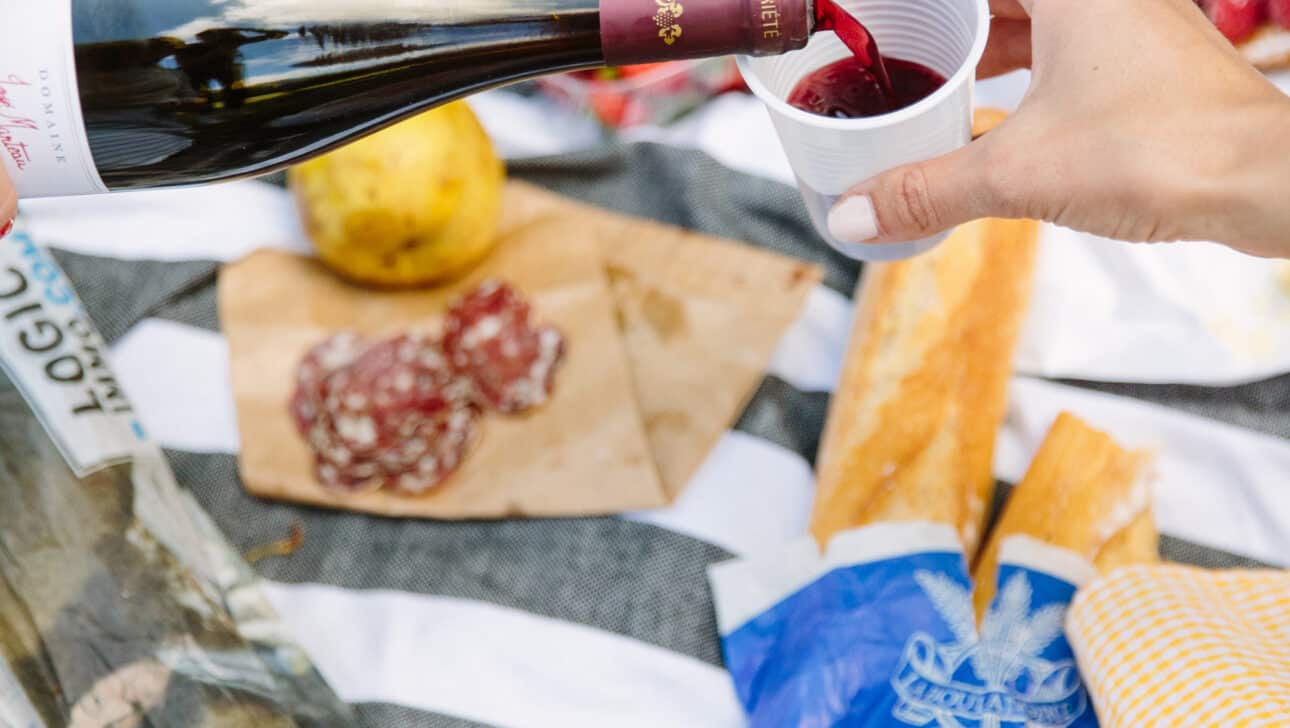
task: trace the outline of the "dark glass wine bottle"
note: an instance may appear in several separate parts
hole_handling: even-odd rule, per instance
[[[0,0],[0,155],[24,197],[191,184],[261,174],[327,150],[410,115],[473,92],[541,74],[600,66],[739,53],[772,55],[804,46],[813,20],[809,0],[41,0]]]

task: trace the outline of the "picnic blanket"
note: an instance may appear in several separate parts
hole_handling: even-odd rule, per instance
[[[682,498],[669,509],[603,518],[469,522],[398,520],[261,501],[245,495],[236,472],[237,435],[228,388],[227,353],[216,313],[215,281],[218,264],[261,244],[305,248],[282,189],[260,182],[85,201],[46,201],[23,212],[46,237],[113,349],[114,365],[150,432],[165,445],[173,468],[235,545],[244,550],[284,538],[297,522],[306,534],[298,553],[255,564],[283,618],[343,699],[354,704],[366,727],[741,725],[742,713],[725,669],[705,570],[714,563],[781,545],[805,533],[812,494],[811,467],[845,342],[858,265],[833,254],[813,234],[796,191],[778,182],[733,170],[700,152],[650,142],[512,162],[511,175],[593,204],[781,251],[825,265],[826,275],[738,424],[724,437]],[[1040,377],[1023,371],[1015,380],[996,465],[1001,494],[1018,479],[1057,411],[1069,409],[1125,440],[1149,440],[1163,462],[1156,496],[1165,559],[1206,566],[1290,564],[1290,494],[1279,486],[1290,466],[1290,374],[1229,386]],[[1072,342],[1031,336],[1032,345],[1067,346]]]

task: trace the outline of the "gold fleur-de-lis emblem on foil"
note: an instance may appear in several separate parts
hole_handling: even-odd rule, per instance
[[[683,7],[678,0],[655,0],[659,8],[654,16],[655,23],[660,28],[659,35],[668,46],[672,45],[682,34],[682,28],[678,21],[683,13]]]

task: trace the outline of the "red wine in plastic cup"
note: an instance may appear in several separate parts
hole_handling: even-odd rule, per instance
[[[859,65],[870,72],[882,91],[889,94],[893,91],[892,83],[884,63],[884,59],[873,36],[858,18],[832,0],[817,0],[815,7],[816,11],[816,30],[832,30],[851,52]]]
[[[844,58],[814,71],[798,82],[786,101],[793,106],[819,115],[837,118],[855,118],[877,116],[905,108],[927,97],[945,84],[945,78],[935,71],[920,64],[893,58],[885,58],[885,66],[890,78],[891,89],[884,91],[879,80],[856,58]]]
[[[945,77],[921,64],[883,56],[875,38],[858,18],[832,0],[816,0],[816,30],[832,30],[851,52],[853,57],[836,61],[809,74],[798,83],[787,100],[791,105],[816,114],[838,118],[854,118],[876,116],[904,108],[925,98],[945,83]]]
[[[856,184],[898,166],[950,153],[971,141],[973,68],[981,58],[988,36],[990,15],[988,0],[827,0],[829,6],[861,12],[851,29],[868,27],[859,38],[853,33],[848,44],[835,18],[832,27],[839,32],[817,32],[803,50],[775,57],[741,57],[738,64],[751,90],[766,106],[811,220],[820,237],[840,254],[863,260],[899,260],[931,249],[946,237],[947,232],[904,243],[864,244],[833,238],[826,219],[837,200]],[[883,51],[885,55],[886,84],[872,69]],[[815,0],[817,17],[831,13],[824,0]],[[816,30],[826,25],[817,19]]]

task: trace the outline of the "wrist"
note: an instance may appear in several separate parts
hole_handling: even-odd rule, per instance
[[[1236,226],[1239,236],[1232,246],[1256,255],[1290,258],[1290,98],[1278,90],[1265,106],[1251,116],[1265,120],[1257,129],[1251,131],[1250,142],[1253,146],[1254,160],[1248,177],[1241,179],[1251,207],[1246,213],[1247,219]]]
[[[1290,257],[1290,97],[1274,89],[1267,95],[1226,111],[1229,122],[1218,137],[1220,147],[1227,147],[1223,168],[1205,188],[1207,193],[1196,209],[1202,216],[1197,221],[1203,234],[1191,237],[1215,240],[1247,253],[1268,257]]]

